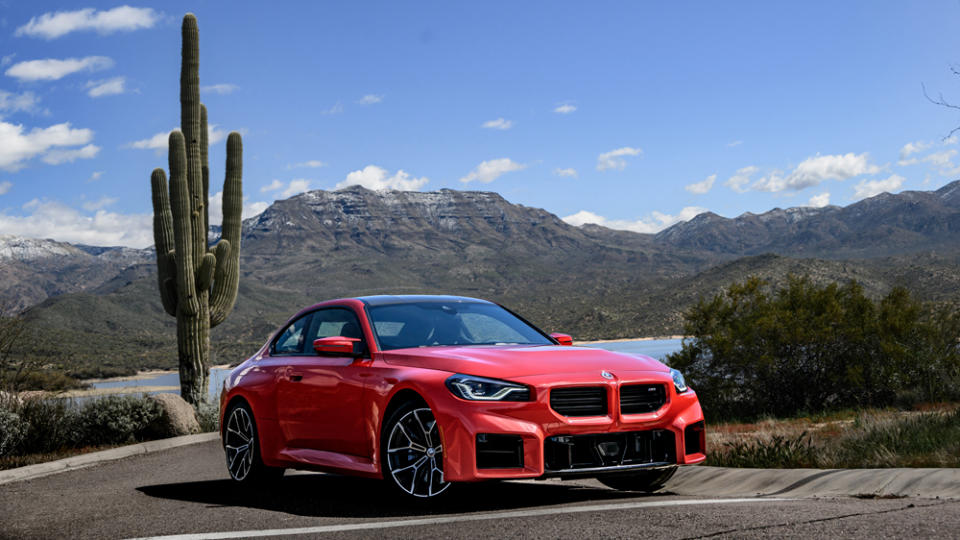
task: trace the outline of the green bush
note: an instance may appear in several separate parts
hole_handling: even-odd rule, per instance
[[[59,452],[65,449],[93,446],[122,444],[151,439],[151,424],[161,416],[160,404],[146,398],[130,396],[109,396],[93,400],[80,407],[73,406],[70,402],[62,399],[26,399],[22,401],[11,399],[0,401],[0,457]]]
[[[733,286],[710,300],[702,299],[686,313],[685,332],[690,337],[679,352],[669,355],[666,362],[684,373],[712,418],[754,418],[764,415],[781,417],[847,407],[882,406],[957,398],[960,394],[960,352],[956,341],[960,333],[960,315],[950,311],[931,312],[899,287],[878,302],[868,299],[857,282],[816,286],[808,279],[789,276],[786,287],[769,294],[763,281],[754,277]]]
[[[78,440],[84,445],[124,444],[144,439],[150,424],[159,418],[162,413],[160,405],[152,400],[130,396],[108,396],[88,403],[77,413]]]
[[[195,407],[198,422],[203,433],[210,432],[216,432],[219,428],[219,403],[207,400],[204,400]]]

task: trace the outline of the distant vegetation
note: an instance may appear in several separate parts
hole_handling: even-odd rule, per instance
[[[877,301],[871,300],[858,283],[819,285],[804,277],[789,276],[785,285],[773,290],[761,279],[749,278],[708,299],[702,299],[686,312],[685,333],[692,337],[684,342],[682,350],[669,356],[666,362],[685,373],[711,419],[754,418],[765,415],[780,417],[852,407],[880,407],[960,399],[960,312],[922,304],[899,286]]]

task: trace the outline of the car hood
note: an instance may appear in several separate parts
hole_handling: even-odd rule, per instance
[[[444,346],[394,350],[384,352],[384,360],[391,364],[431,369],[496,378],[514,378],[550,374],[596,372],[604,370],[612,372],[645,371],[668,372],[669,368],[660,362],[647,356],[614,352],[605,350],[578,346],[528,345],[503,345],[499,346]]]

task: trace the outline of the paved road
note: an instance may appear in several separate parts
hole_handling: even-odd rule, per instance
[[[384,493],[379,482],[319,474],[288,474],[276,488],[257,492],[240,491],[228,481],[217,441],[119,460],[33,480],[0,485],[0,538],[117,538],[193,534],[192,538],[215,538],[205,533],[248,531],[245,536],[299,533],[322,538],[359,537],[445,538],[486,537],[589,537],[714,538],[790,537],[957,538],[960,533],[960,501],[919,499],[714,499],[663,494],[640,496],[612,491],[593,481],[503,482],[465,488],[438,504],[424,505],[399,502]]]

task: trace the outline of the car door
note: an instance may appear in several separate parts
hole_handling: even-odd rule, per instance
[[[278,418],[289,447],[313,449],[355,455],[366,455],[361,415],[361,400],[363,395],[362,358],[351,356],[330,356],[316,354],[312,345],[315,339],[334,336],[356,337],[362,339],[357,350],[366,353],[366,343],[356,314],[349,308],[335,307],[320,309],[309,314],[309,320],[302,325],[303,330],[299,352],[288,355],[283,375],[278,384]]]

